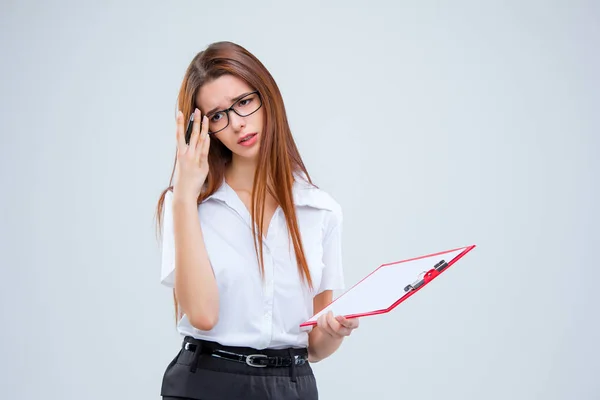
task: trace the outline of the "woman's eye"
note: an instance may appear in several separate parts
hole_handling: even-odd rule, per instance
[[[220,114],[215,114],[215,115],[211,117],[210,122],[217,122],[219,121],[221,117]]]
[[[244,99],[239,102],[239,105],[243,107],[244,106],[248,105],[252,100],[253,99]]]

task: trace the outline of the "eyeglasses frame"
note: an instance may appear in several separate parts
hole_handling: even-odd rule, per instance
[[[210,119],[210,117],[218,113],[225,113],[227,120],[227,125],[219,130],[214,132],[208,131],[208,135],[213,135],[226,129],[230,124],[229,112],[232,111],[241,117],[247,117],[253,114],[259,110],[263,105],[262,98],[258,90],[255,90],[244,95],[234,102],[229,108],[212,112],[209,117],[207,114],[207,118]],[[242,100],[248,96],[253,94],[257,94],[259,99],[260,103],[259,107],[254,111],[248,114],[243,115],[236,111],[234,107],[240,100]]]

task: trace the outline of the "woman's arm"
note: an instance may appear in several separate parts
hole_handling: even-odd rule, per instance
[[[187,201],[173,196],[173,202],[172,206],[175,250],[175,281],[174,286],[176,295],[183,311],[187,316],[192,326],[202,330],[211,330],[217,322],[219,310],[218,288],[205,246],[198,215],[198,207],[196,201]]]
[[[317,324],[309,334],[309,362],[318,362],[328,357],[336,351],[340,346],[345,336],[349,336],[359,325],[359,319],[347,319],[341,316],[334,317],[332,313],[330,312],[320,316]],[[332,301],[333,293],[331,290],[327,290],[314,297],[313,301],[314,305],[314,313],[318,313],[326,307]]]

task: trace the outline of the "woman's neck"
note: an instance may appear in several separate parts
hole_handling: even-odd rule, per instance
[[[246,159],[237,157],[233,157],[232,161],[226,169],[225,174],[226,183],[235,190],[242,190],[251,193],[252,191],[254,176],[256,169],[256,160]]]

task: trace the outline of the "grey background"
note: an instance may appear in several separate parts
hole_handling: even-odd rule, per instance
[[[1,248],[0,397],[8,399],[158,399],[162,372],[181,344],[174,325],[171,291],[159,285],[159,253],[154,230],[154,212],[158,195],[168,182],[174,155],[174,110],[179,84],[190,59],[212,41],[232,40],[246,47],[264,62],[280,86],[297,141],[313,179],[341,203],[345,211],[344,254],[347,284],[353,284],[380,264],[471,244],[479,246],[429,287],[388,315],[362,319],[361,326],[330,359],[314,365],[322,399],[507,399],[600,399],[599,268],[597,264],[599,139],[600,6],[595,1],[457,2],[295,2],[59,2],[3,1],[1,8]]]

